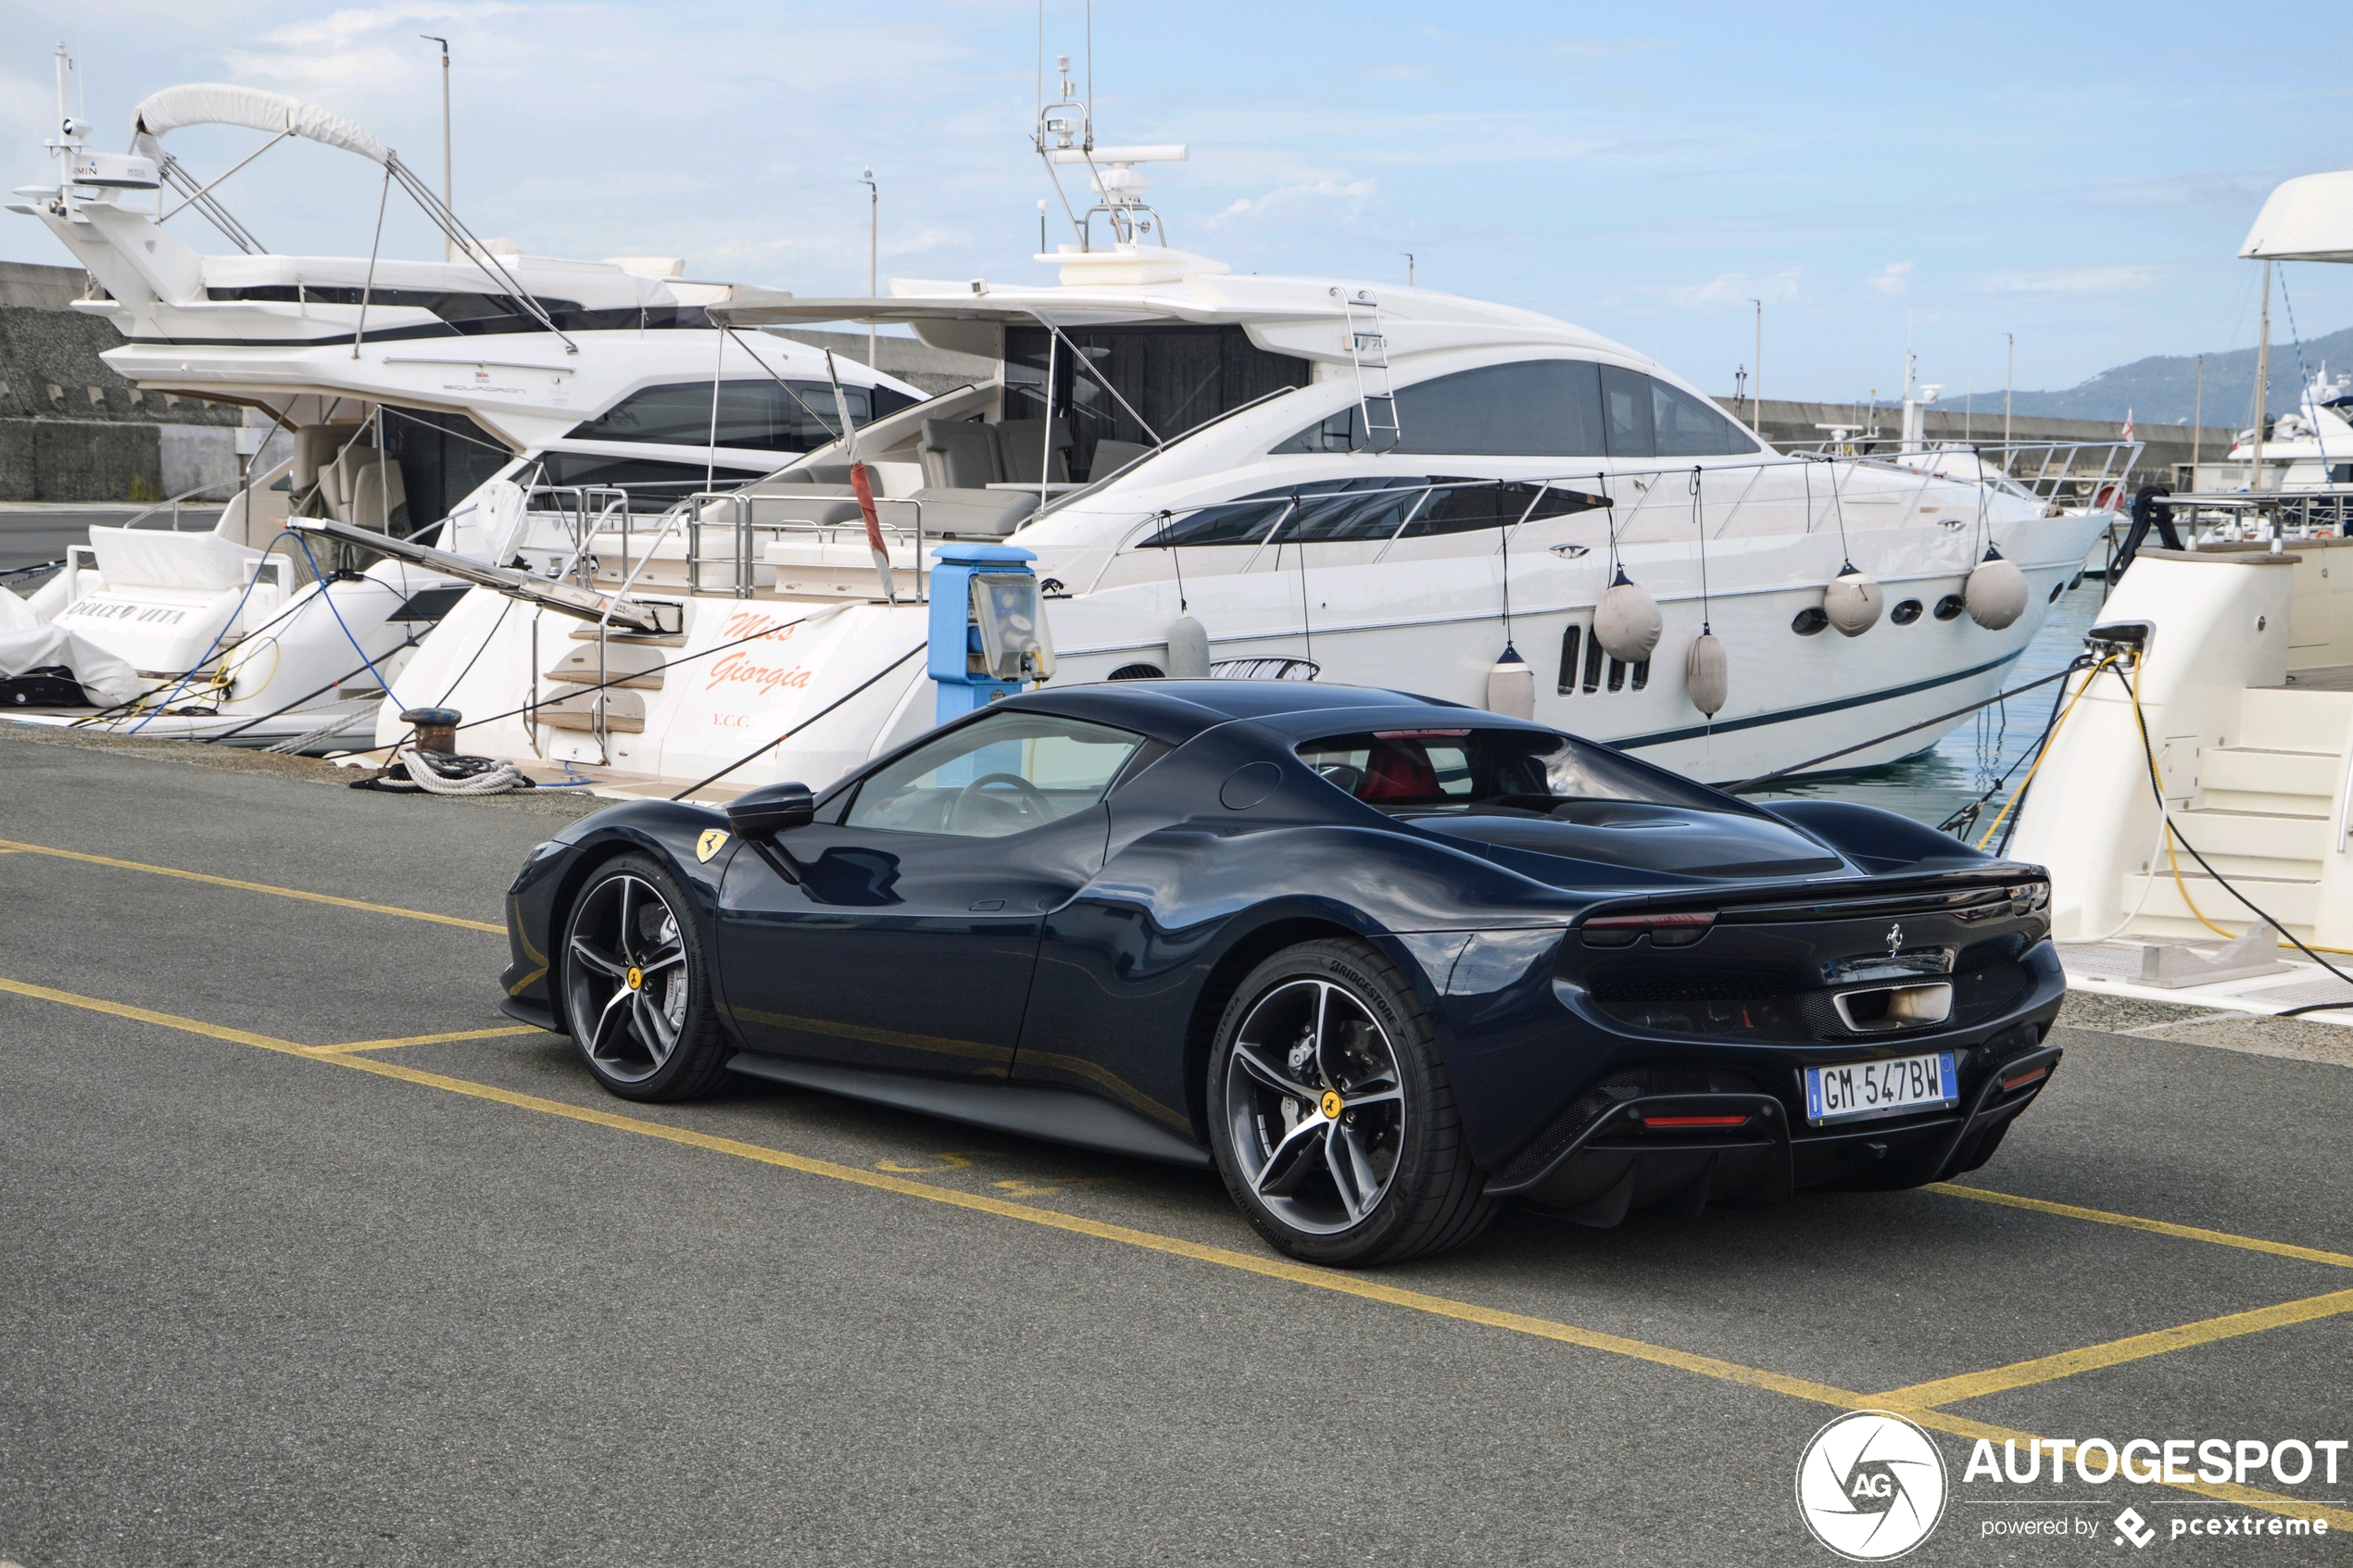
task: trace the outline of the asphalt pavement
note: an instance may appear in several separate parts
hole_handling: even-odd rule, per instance
[[[2334,1562],[2332,1537],[2173,1538],[2173,1520],[2323,1516],[2353,1529],[2353,1457],[2334,1486],[2249,1475],[2247,1489],[1964,1478],[1975,1438],[2353,1439],[2345,1378],[2353,1282],[2347,1067],[2152,1036],[2070,1028],[2057,1081],[1965,1192],[1806,1196],[1787,1209],[1585,1229],[1516,1213],[1457,1253],[1365,1274],[1300,1268],[1264,1248],[1211,1176],[1062,1149],[749,1081],[686,1107],[637,1107],[599,1092],[562,1041],[496,1013],[501,893],[517,862],[579,802],[460,802],[346,791],[318,764],[190,768],[170,748],[78,748],[0,729],[0,1557],[20,1564],[1829,1563],[1792,1498],[1800,1453],[1822,1424],[1877,1392],[1930,1425],[1950,1476],[1944,1522],[1907,1562]],[[2110,1523],[2128,1504],[2157,1533],[2143,1554]]]
[[[120,526],[150,508],[144,506],[111,506],[12,504],[0,507],[0,572],[62,559],[69,545],[87,545],[92,526]],[[180,514],[183,529],[210,529],[219,519],[218,506],[208,508],[183,507]],[[168,513],[149,517],[150,525],[164,517],[163,526],[169,527]]]

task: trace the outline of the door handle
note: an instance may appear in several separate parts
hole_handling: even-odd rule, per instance
[[[969,910],[976,912],[995,911],[1003,909],[1005,900],[1000,899],[989,899],[975,902],[969,906]]]

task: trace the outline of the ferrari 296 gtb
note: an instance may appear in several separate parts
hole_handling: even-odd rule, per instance
[[[1827,800],[1757,806],[1544,726],[1397,693],[1298,683],[1136,681],[1023,694],[937,729],[824,789],[766,785],[718,809],[669,802],[625,802],[582,819],[532,853],[510,890],[506,1010],[571,1036],[587,1071],[622,1098],[682,1099],[741,1073],[1065,1144],[1214,1169],[1257,1231],[1292,1256],[1334,1265],[1391,1261],[1466,1242],[1508,1200],[1600,1226],[1638,1210],[1781,1204],[1802,1187],[1910,1187],[1977,1168],[2047,1083],[2061,1053],[2045,1040],[2065,985],[2048,936],[2046,878],[1881,809]]]

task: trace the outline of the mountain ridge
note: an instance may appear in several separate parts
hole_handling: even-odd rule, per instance
[[[2251,347],[2204,356],[2202,413],[2196,356],[2153,356],[2106,370],[2072,388],[2058,391],[2018,390],[2012,407],[2018,415],[2122,421],[2129,413],[2140,424],[2199,422],[2211,428],[2242,429],[2251,423],[2258,353]],[[2304,342],[2272,342],[2266,410],[2270,417],[2296,409],[2310,376],[2324,366],[2353,371],[2353,327]],[[2000,411],[2004,393],[1998,389],[1970,393],[1976,407]],[[1946,393],[1938,405],[1947,408],[1963,400],[1960,395]]]

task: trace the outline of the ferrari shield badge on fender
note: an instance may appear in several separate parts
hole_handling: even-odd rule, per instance
[[[714,857],[727,841],[730,835],[725,830],[709,829],[700,834],[697,847],[698,861],[707,862]]]

